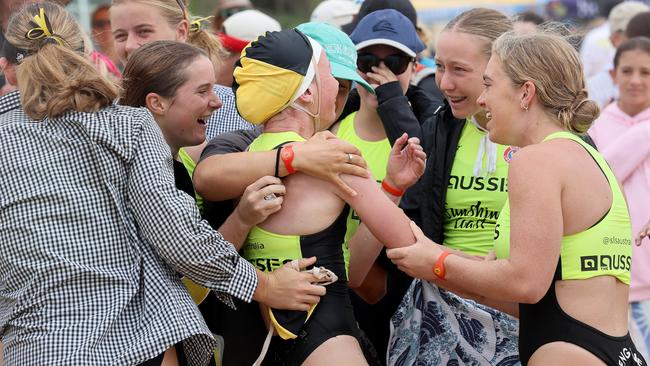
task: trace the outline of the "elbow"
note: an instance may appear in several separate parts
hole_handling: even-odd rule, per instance
[[[531,281],[521,281],[521,282],[516,291],[515,297],[515,301],[519,303],[530,304],[535,304],[539,302],[544,297],[548,290],[548,286],[544,286],[541,284]]]

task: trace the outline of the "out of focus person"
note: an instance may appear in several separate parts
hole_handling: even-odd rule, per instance
[[[630,20],[637,14],[650,10],[650,7],[644,3],[639,1],[625,1],[612,8],[608,18],[608,22],[610,33],[609,39],[615,50],[626,38],[625,31]],[[586,83],[589,97],[597,103],[602,108],[606,106],[617,98],[617,89],[610,74],[613,67],[611,63],[614,57],[607,60],[608,63],[605,69],[598,72],[592,76],[587,78]],[[593,57],[603,57],[594,55]]]
[[[585,34],[579,53],[584,67],[585,76],[587,79],[602,71],[607,72],[610,68],[610,61],[614,57],[615,49],[609,40],[610,32],[609,24],[607,20],[613,7],[619,4],[623,0],[608,0],[602,2],[600,8],[600,18],[602,21],[596,26]]]
[[[219,32],[222,28],[223,23],[226,19],[235,14],[242,11],[254,8],[253,4],[248,0],[217,0],[217,4],[214,12],[214,16],[212,20],[212,27],[215,32]]]
[[[248,43],[255,40],[259,36],[268,31],[281,31],[281,24],[276,20],[268,15],[256,9],[249,9],[237,13],[231,16],[223,22],[221,29],[218,34],[224,49],[227,54],[221,61],[221,65],[217,77],[217,84],[229,87],[231,87],[233,82],[233,73],[235,64],[239,59],[242,51]],[[214,137],[209,135],[208,138]]]
[[[628,24],[626,31],[626,37],[629,39],[637,37],[650,37],[650,11],[640,13],[633,17]]]
[[[310,20],[312,22],[322,22],[327,23],[341,29],[342,26],[350,23],[359,11],[360,7],[359,3],[351,0],[324,0],[315,7],[311,15]]]
[[[619,97],[617,101],[608,105],[590,129],[589,134],[611,167],[626,196],[632,224],[632,235],[640,232],[650,214],[650,147],[648,141],[650,137],[650,39],[642,36],[625,41],[618,49],[615,55],[612,77],[619,91]],[[639,350],[647,359],[650,346],[650,246],[633,246],[630,296],[631,315],[630,331]]]
[[[110,4],[100,4],[91,15],[91,35],[95,45],[96,50],[107,56],[116,66],[120,67],[120,62],[115,50],[113,37],[111,32],[110,15]]]
[[[527,11],[519,14],[515,16],[513,24],[513,31],[518,34],[531,33],[536,31],[538,26],[546,21],[544,17],[532,11]]]

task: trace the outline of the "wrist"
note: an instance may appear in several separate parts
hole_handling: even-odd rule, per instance
[[[404,193],[404,191],[400,189],[387,177],[386,178],[382,180],[381,186],[384,191],[396,197],[401,197]]]
[[[293,149],[293,145],[286,145],[279,148],[281,149],[280,154],[280,158],[288,174],[292,174],[298,171],[293,165],[293,162],[295,157],[295,153]]]
[[[445,259],[452,253],[447,251],[443,251],[438,257],[432,269],[434,275],[440,280],[445,280],[446,274]]]

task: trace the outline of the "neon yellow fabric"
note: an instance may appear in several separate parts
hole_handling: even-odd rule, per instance
[[[390,155],[391,146],[387,138],[377,141],[370,141],[364,140],[357,135],[354,126],[356,112],[349,115],[341,121],[336,135],[340,139],[349,142],[360,150],[368,165],[368,168],[379,185],[385,177],[388,159]],[[349,240],[356,231],[360,223],[360,219],[354,210],[350,210],[347,221],[347,229],[343,246],[346,274],[348,269],[350,256],[349,249]]]
[[[269,232],[255,225],[250,232],[242,248],[242,257],[248,260],[255,266],[262,271],[271,271],[292,260],[302,258],[300,243],[300,237],[295,235],[282,235]],[[294,132],[281,132],[279,133],[264,133],[254,140],[249,147],[249,151],[269,151],[286,142],[293,141],[305,141],[300,135]]]
[[[193,177],[193,173],[196,167],[196,163],[188,154],[183,148],[180,148],[178,152],[179,157],[190,177]],[[195,192],[195,200],[200,212],[203,212],[203,198],[199,194]]]
[[[481,139],[485,136],[485,132],[479,130],[471,121],[467,120],[460,137],[447,188],[445,208],[444,227],[444,245],[474,255],[486,255],[492,248],[494,229],[501,209],[507,198],[508,150],[509,146],[497,145],[497,157],[496,171],[486,176],[473,177],[473,169]],[[486,156],[482,163],[486,164]]]
[[[561,280],[581,280],[603,275],[610,275],[615,277],[625,284],[630,284],[630,270],[632,250],[631,244],[632,230],[626,201],[615,176],[602,156],[595,150],[575,135],[567,132],[557,132],[546,137],[544,141],[560,138],[569,139],[578,143],[586,149],[598,164],[609,182],[613,195],[612,206],[603,219],[595,225],[585,231],[562,238],[560,257]],[[506,202],[499,218],[495,233],[495,239],[494,244],[497,257],[501,259],[509,257],[510,221],[510,204]]]

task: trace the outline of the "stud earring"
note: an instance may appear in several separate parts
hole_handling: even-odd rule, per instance
[[[488,111],[487,110],[485,115],[488,120],[491,120],[492,118],[491,112]]]

